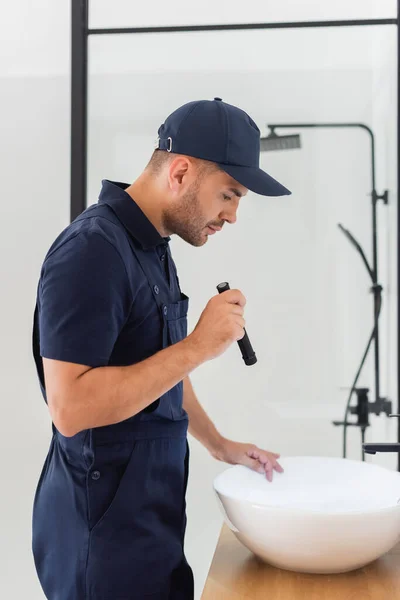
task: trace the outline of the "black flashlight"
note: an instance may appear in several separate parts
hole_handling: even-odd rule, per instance
[[[245,329],[245,334],[243,338],[237,341],[242,354],[243,359],[246,365],[250,366],[256,363],[257,359]],[[223,282],[217,285],[217,289],[220,294],[230,289],[229,283]]]

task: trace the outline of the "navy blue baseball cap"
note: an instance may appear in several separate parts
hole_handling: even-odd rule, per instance
[[[223,102],[220,97],[213,100],[203,100],[190,102],[182,106],[169,115],[158,131],[158,139],[156,148],[167,151],[213,162],[247,189],[264,196],[276,196],[291,195],[290,191],[267,173],[259,168],[260,146],[260,131],[256,124],[246,112],[230,104]]]

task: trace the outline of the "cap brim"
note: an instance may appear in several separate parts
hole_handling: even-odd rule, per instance
[[[290,195],[293,193],[261,169],[259,168],[229,165],[218,163],[219,167],[227,173],[243,186],[257,194],[265,196],[279,196]]]

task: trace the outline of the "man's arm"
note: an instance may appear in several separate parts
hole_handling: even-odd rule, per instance
[[[204,361],[204,357],[197,350],[196,343],[191,343],[191,338],[187,337],[180,342],[162,350],[145,360],[127,367],[107,367],[92,368],[77,364],[43,358],[48,404],[53,421],[59,432],[68,437],[75,435],[81,430],[113,424],[125,420],[142,410],[174,386]]]
[[[213,457],[219,458],[225,439],[218,431],[200,404],[197,398],[190,380],[189,376],[186,376],[183,381],[183,406],[189,417],[189,433],[199,441],[203,445],[204,445]]]
[[[188,375],[183,380],[184,391],[183,394],[183,405],[189,417],[189,432],[208,449],[212,456],[218,460],[233,465],[241,464],[261,474],[265,473],[268,480],[272,481],[274,470],[282,474],[283,469],[277,460],[280,455],[269,451],[262,450],[253,444],[236,442],[223,437],[217,430],[198,401]]]

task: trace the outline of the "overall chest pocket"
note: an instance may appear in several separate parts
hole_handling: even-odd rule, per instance
[[[189,299],[185,294],[181,293],[181,298],[178,302],[166,304],[163,309],[166,323],[168,340],[168,345],[172,345],[186,338],[187,334],[187,318]]]
[[[187,334],[187,318],[189,299],[186,295],[181,292],[181,298],[176,302],[163,304],[161,307],[164,322],[163,343],[164,348],[171,346],[186,338]],[[183,407],[183,380],[170,389],[164,395],[142,411],[141,416],[142,421],[152,420],[156,418],[175,420],[180,420],[186,417]]]
[[[178,302],[166,304],[164,308],[165,323],[167,331],[168,346],[174,345],[187,337],[187,318],[189,298],[185,294],[181,293],[181,298]],[[183,381],[181,381],[167,393],[169,406],[173,420],[178,420],[184,418],[185,414],[183,408]]]

